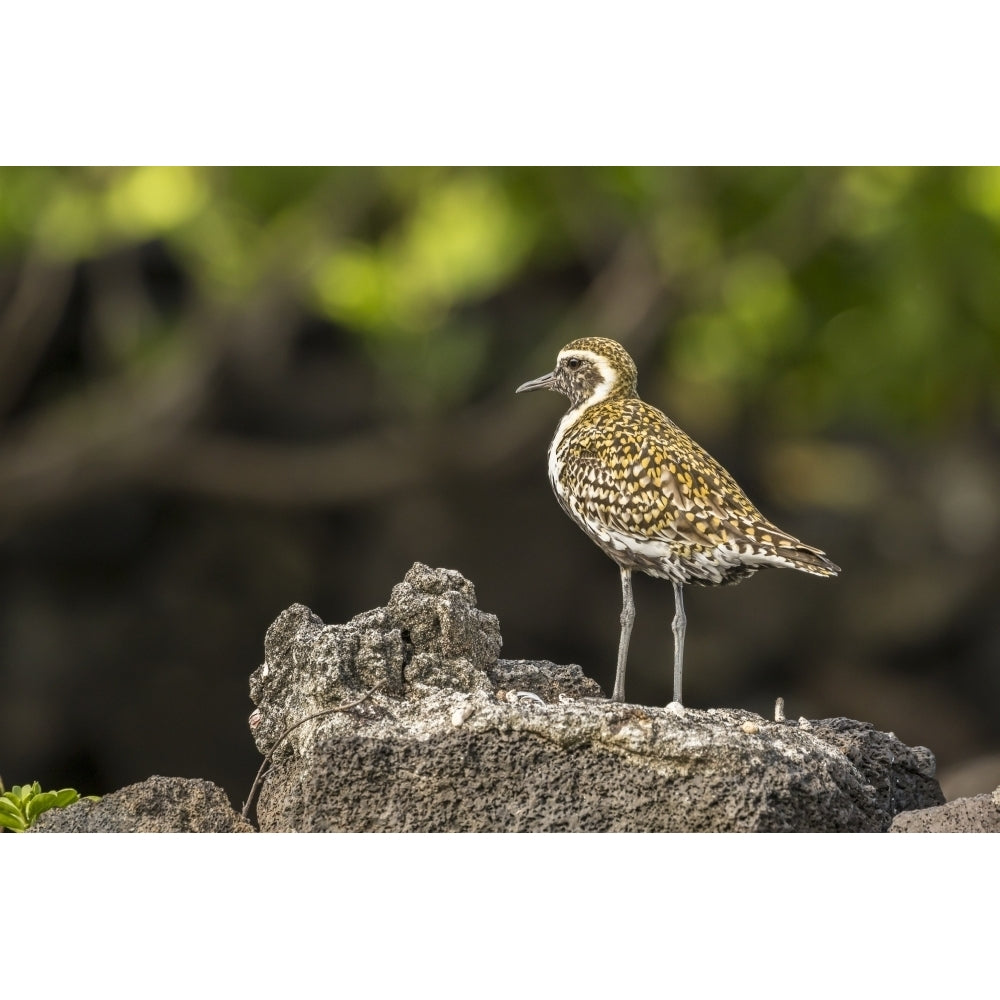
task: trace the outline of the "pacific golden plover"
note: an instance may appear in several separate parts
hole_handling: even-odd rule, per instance
[[[630,575],[635,569],[674,583],[674,701],[680,703],[686,621],[682,589],[684,584],[719,585],[735,583],[768,566],[790,568],[826,578],[841,571],[820,549],[807,545],[765,519],[726,470],[659,410],[638,398],[636,363],[619,343],[602,337],[574,340],[559,352],[555,370],[518,387],[516,393],[548,388],[567,396],[572,406],[559,423],[548,453],[548,475],[559,504],[575,523],[620,567],[623,599],[619,648],[613,700],[623,701],[627,651],[635,614]]]

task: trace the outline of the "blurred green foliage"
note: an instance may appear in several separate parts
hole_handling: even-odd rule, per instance
[[[385,395],[413,414],[461,405],[488,383],[491,350],[507,333],[502,316],[486,308],[496,297],[530,294],[533,278],[575,268],[595,277],[623,240],[637,239],[671,304],[663,329],[660,384],[645,388],[681,421],[710,401],[724,424],[750,409],[791,435],[838,429],[902,433],[945,433],[996,422],[1000,414],[1000,169],[996,168],[281,168],[8,168],[0,171],[0,255],[70,262],[97,258],[152,239],[162,241],[190,279],[201,301],[221,310],[234,303],[282,296],[350,331],[393,389]],[[121,353],[120,364],[133,364],[147,344],[183,335],[184,312],[163,326],[162,317]],[[539,301],[537,339],[559,308],[542,296]]]

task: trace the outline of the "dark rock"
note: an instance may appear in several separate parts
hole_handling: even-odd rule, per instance
[[[905,811],[943,803],[945,799],[936,778],[936,761],[932,752],[926,747],[908,747],[893,734],[879,731],[871,724],[844,718],[814,720],[811,724],[813,734],[842,750],[851,762],[869,780],[889,816]]]
[[[1000,787],[992,793],[956,799],[943,805],[902,813],[895,817],[890,827],[890,833],[960,832],[975,833],[1000,833]]]
[[[81,800],[67,807],[53,809],[41,814],[28,832],[51,833],[208,832],[254,832],[253,827],[233,809],[224,791],[208,780],[154,776],[144,781],[107,794],[97,802]]]
[[[648,707],[607,702],[578,666],[498,659],[500,636],[497,619],[476,608],[473,585],[456,572],[416,564],[393,590],[388,606],[358,616],[345,626],[327,626],[302,605],[287,609],[267,631],[265,663],[251,676],[252,730],[262,754],[275,749],[273,767],[265,779],[257,809],[261,830],[450,831],[885,831],[899,810],[935,805],[943,800],[934,775],[933,755],[852,720],[772,722],[747,711]],[[297,722],[317,712],[327,713],[295,727]]]

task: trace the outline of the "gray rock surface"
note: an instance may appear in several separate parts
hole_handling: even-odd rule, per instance
[[[943,805],[902,813],[894,818],[889,832],[896,833],[973,832],[1000,833],[1000,787],[992,793],[957,799]]]
[[[944,796],[936,779],[936,759],[926,746],[908,747],[892,733],[880,732],[871,724],[844,718],[811,721],[811,730],[814,735],[842,751],[857,769],[870,779],[878,799],[883,802],[887,813],[892,816],[904,811],[944,803]]]
[[[223,790],[208,780],[154,776],[144,781],[105,795],[99,802],[81,800],[69,806],[50,810],[40,815],[28,832],[51,833],[212,832],[254,832],[254,828],[234,810]]]
[[[274,763],[263,784],[257,811],[262,831],[885,831],[900,810],[937,805],[944,801],[934,776],[934,756],[862,723],[841,719],[773,722],[744,710],[662,708],[610,703],[577,666],[499,659],[500,633],[496,617],[478,610],[473,585],[458,572],[415,564],[393,591],[388,606],[361,614],[345,625],[327,625],[301,604],[284,611],[266,632],[264,664],[251,676],[252,732],[262,754],[274,751]],[[287,729],[316,712],[330,712],[291,729]]]

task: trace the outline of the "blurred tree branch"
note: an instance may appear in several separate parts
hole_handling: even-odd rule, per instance
[[[16,404],[47,348],[61,318],[72,286],[73,269],[69,266],[51,264],[36,254],[29,254],[22,263],[9,301],[0,316],[0,419]]]

